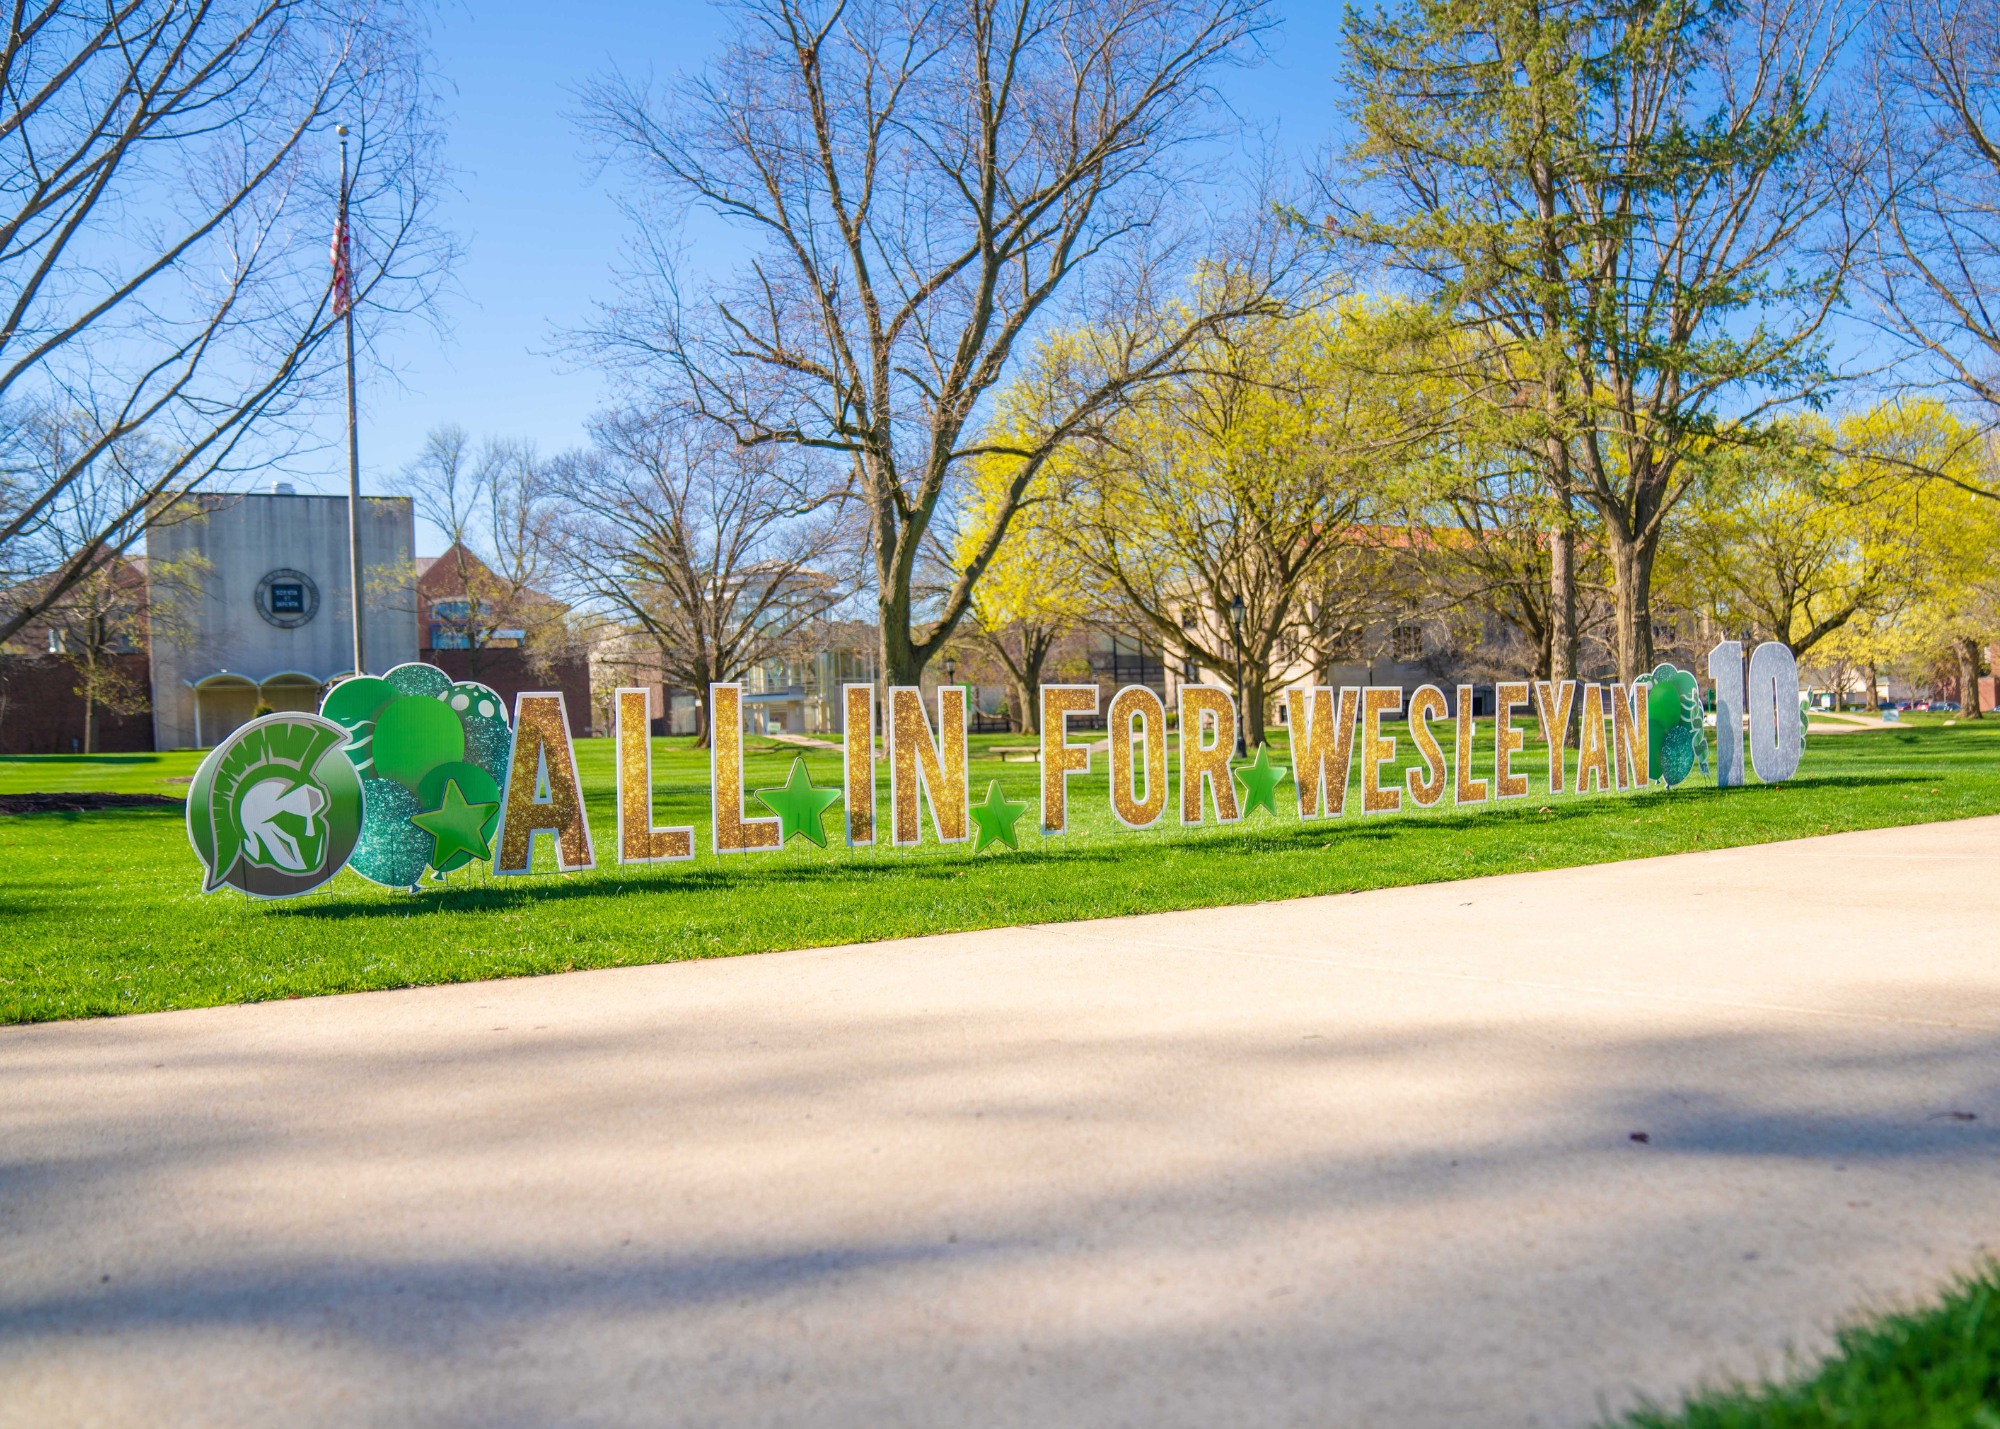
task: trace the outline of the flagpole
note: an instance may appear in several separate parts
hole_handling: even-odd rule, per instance
[[[351,265],[347,270],[343,309],[345,352],[345,377],[349,496],[348,518],[351,574],[351,605],[353,636],[353,670],[356,675],[365,674],[363,617],[363,559],[361,537],[355,347]],[[348,259],[348,174],[347,125],[337,125],[341,157],[338,232],[342,260]]]

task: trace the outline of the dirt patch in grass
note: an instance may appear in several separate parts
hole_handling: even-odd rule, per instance
[[[182,798],[139,793],[86,793],[30,793],[0,794],[0,815],[94,811],[98,810],[185,805]]]

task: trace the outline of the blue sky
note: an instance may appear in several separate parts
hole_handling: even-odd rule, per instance
[[[454,421],[473,433],[522,437],[553,451],[581,441],[584,421],[607,397],[601,378],[556,351],[559,331],[584,323],[611,291],[611,275],[627,231],[610,195],[617,173],[596,174],[572,118],[577,86],[612,68],[663,75],[699,67],[717,43],[721,28],[715,10],[701,0],[587,0],[557,8],[511,0],[465,0],[442,13],[433,38],[458,192],[443,217],[466,252],[442,311],[443,332],[416,325],[387,336],[381,346],[395,378],[365,369],[361,381],[363,490],[387,493],[431,426]],[[1323,143],[1334,125],[1332,80],[1339,12],[1334,0],[1279,0],[1283,24],[1262,67],[1228,77],[1229,101],[1247,121],[1278,125],[1286,146],[1308,152]],[[302,485],[333,491],[345,485],[338,447],[340,412],[325,417],[327,447],[297,473]],[[419,530],[420,550],[437,550],[436,533]]]

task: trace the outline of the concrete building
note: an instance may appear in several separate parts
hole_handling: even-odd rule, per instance
[[[315,710],[326,684],[353,669],[347,498],[295,494],[281,486],[271,494],[194,496],[185,505],[185,513],[156,526],[147,535],[148,570],[178,569],[194,596],[183,601],[174,638],[149,642],[155,748],[211,747],[264,706],[274,710]],[[365,667],[374,674],[418,657],[414,512],[408,497],[363,498],[362,527]]]

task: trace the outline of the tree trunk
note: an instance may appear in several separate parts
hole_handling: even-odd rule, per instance
[[[1014,733],[1025,735],[1038,735],[1038,681],[1021,674],[1009,674],[1014,706]]]
[[[705,687],[696,687],[695,708],[697,727],[694,749],[707,749],[710,745],[709,714],[709,704],[708,693]],[[671,709],[671,692],[662,697],[666,700],[670,721]]]
[[[1654,664],[1650,612],[1650,588],[1656,549],[1656,539],[1630,540],[1606,522],[1605,536],[1612,558],[1615,588],[1614,626],[1619,678],[1628,688],[1641,676],[1651,672]]]
[[[885,687],[920,685],[925,662],[916,649],[910,633],[911,598],[907,586],[899,591],[886,587],[878,600],[881,672]]]
[[[86,675],[83,690],[84,714],[82,752],[87,755],[94,753],[95,729],[95,701],[92,681]]]
[[[1253,753],[1266,737],[1265,715],[1268,677],[1252,662],[1245,662],[1240,689],[1241,706],[1239,713],[1246,752]]]
[[[1039,732],[1039,688],[1043,671],[1054,640],[1046,630],[1021,622],[1014,627],[1020,641],[1021,653],[1018,660],[1007,647],[1004,632],[985,631],[983,637],[1006,673],[1010,692],[1009,716],[1013,734],[1035,734]]]
[[[1560,682],[1576,678],[1580,659],[1575,582],[1575,536],[1573,524],[1566,516],[1550,533],[1550,642],[1547,679]],[[1566,496],[1561,504],[1568,509],[1569,502]]]
[[[1959,670],[1961,716],[1970,719],[1981,719],[1979,680],[1979,642],[1975,637],[1963,636],[1956,641]]]

